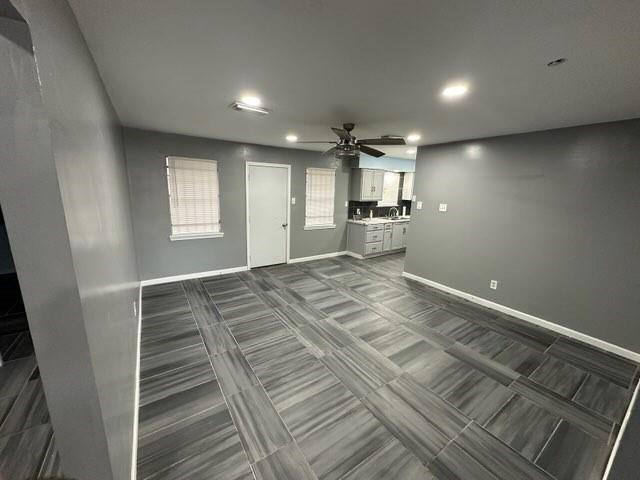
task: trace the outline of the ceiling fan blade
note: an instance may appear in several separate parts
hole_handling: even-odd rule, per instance
[[[339,128],[331,127],[332,131],[339,137],[343,140],[347,140],[351,137],[348,131]]]
[[[334,154],[337,149],[337,147],[335,146],[331,148],[330,149],[325,151],[320,155],[325,156],[326,156]]]
[[[300,143],[298,144],[305,143],[320,143],[333,144],[337,143],[334,141],[297,141],[294,143]]]
[[[385,153],[379,150],[372,148],[369,147],[365,145],[360,145],[360,151],[374,157],[380,157],[385,155]]]
[[[373,139],[363,139],[357,140],[356,144],[379,145],[407,145],[403,137],[387,136],[382,137]]]

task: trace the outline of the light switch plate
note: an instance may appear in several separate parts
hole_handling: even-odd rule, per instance
[[[444,203],[440,203],[439,206],[439,212],[447,212],[448,204]]]
[[[294,205],[296,204],[296,199],[295,197],[291,197],[291,204]]]
[[[424,202],[420,201],[417,201],[416,209],[417,208],[419,210],[423,209],[422,208],[422,203]]]
[[[417,197],[415,196],[417,195],[412,195],[412,201],[415,202]]]
[[[498,281],[496,280],[490,280],[490,289],[497,290],[498,286]]]

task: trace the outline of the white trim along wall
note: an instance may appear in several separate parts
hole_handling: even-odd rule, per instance
[[[640,353],[635,352],[588,335],[517,310],[453,288],[419,276],[407,272],[403,272],[403,276],[407,278],[475,303],[509,315],[555,332],[575,339],[598,348],[618,355],[633,361],[640,363]]]

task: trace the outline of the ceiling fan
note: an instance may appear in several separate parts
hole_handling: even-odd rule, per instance
[[[355,123],[345,123],[342,128],[330,128],[340,139],[336,141],[300,141],[296,143],[322,143],[335,144],[335,146],[324,152],[323,155],[329,155],[334,154],[337,158],[346,159],[358,158],[360,152],[376,157],[380,157],[386,155],[382,151],[369,147],[369,145],[406,145],[405,141],[402,136],[388,135],[384,135],[377,138],[359,140],[350,133],[355,127]]]

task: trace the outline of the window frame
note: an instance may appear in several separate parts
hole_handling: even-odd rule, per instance
[[[224,236],[222,229],[222,219],[221,215],[219,161],[218,160],[180,156],[170,155],[165,157],[165,173],[167,184],[167,192],[169,203],[169,230],[170,228],[169,241],[175,241],[201,239],[220,238]],[[174,233],[174,218],[172,202],[171,170],[177,169],[173,166],[169,166],[172,160],[185,160],[199,162],[207,162],[215,164],[215,179],[217,183],[217,215],[219,230],[217,231],[191,232],[185,233]]]
[[[324,167],[307,167],[305,170],[305,217],[304,230],[314,230],[335,229],[336,227],[335,218],[336,186],[336,168]],[[332,202],[331,223],[317,224],[312,224],[308,223],[309,216],[307,215],[309,203],[309,179],[310,171],[315,171],[324,171],[331,172],[333,180]]]

